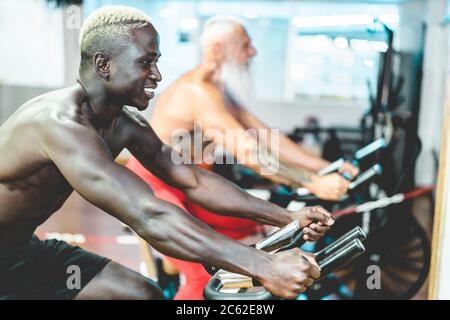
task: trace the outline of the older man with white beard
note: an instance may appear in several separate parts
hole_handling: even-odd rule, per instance
[[[206,21],[201,40],[203,55],[202,63],[175,81],[159,98],[152,116],[151,125],[163,142],[174,146],[174,137],[181,132],[190,132],[201,131],[201,138],[206,137],[234,156],[241,164],[246,165],[260,173],[264,173],[268,163],[273,165],[276,161],[275,174],[265,176],[273,181],[304,186],[317,196],[324,199],[337,199],[346,193],[349,183],[337,173],[322,177],[314,174],[329,164],[327,161],[313,156],[282,134],[277,135],[243,107],[251,90],[249,67],[251,59],[257,54],[242,23],[236,18],[225,16],[218,16]],[[247,239],[258,232],[259,226],[254,222],[233,218],[214,215],[193,203],[189,202],[181,192],[165,184],[145,169],[136,159],[132,158],[126,166],[150,184],[156,196],[179,206],[221,233],[237,240]],[[167,258],[185,277],[185,282],[177,294],[176,299],[201,299],[203,289],[210,277],[200,264]],[[316,225],[314,230],[305,227],[305,240],[316,240],[325,226]],[[349,164],[343,169],[352,175],[356,175],[358,170]],[[263,141],[268,145],[269,153],[263,154],[258,147]],[[267,133],[267,137],[261,137],[260,132]],[[204,140],[192,142],[203,145]]]

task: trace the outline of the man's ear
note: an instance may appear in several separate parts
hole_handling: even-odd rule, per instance
[[[99,52],[98,52],[94,54],[93,58],[94,68],[98,75],[103,78],[107,80],[109,78],[110,70],[110,58],[104,54]]]
[[[220,64],[224,61],[225,57],[225,47],[223,43],[216,42],[218,43],[214,43],[211,48],[212,57],[214,61]]]

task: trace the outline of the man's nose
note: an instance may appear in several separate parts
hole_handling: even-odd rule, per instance
[[[157,70],[151,73],[150,78],[155,81],[158,82],[160,82],[162,80],[162,76],[158,69]]]
[[[249,56],[252,58],[257,55],[257,51],[256,48],[252,45],[249,50]]]

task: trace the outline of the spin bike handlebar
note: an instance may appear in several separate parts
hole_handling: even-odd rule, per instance
[[[353,181],[349,184],[348,191],[347,195],[338,200],[334,201],[325,200],[321,199],[310,193],[308,189],[304,188],[299,188],[295,190],[292,196],[294,200],[304,202],[323,202],[321,201],[330,202],[340,202],[345,200],[348,198],[348,194],[352,194],[354,192],[360,187],[375,177],[381,175],[382,171],[381,165],[376,164],[371,167],[362,173]]]
[[[358,166],[360,160],[387,146],[386,140],[384,138],[380,138],[360,149],[355,152],[350,161],[353,165]],[[329,174],[338,170],[344,164],[346,160],[344,158],[340,158],[335,161],[328,166],[319,171],[317,175],[322,176]],[[345,178],[345,173],[344,176]]]
[[[241,275],[228,272],[224,270],[218,270],[210,280],[204,290],[204,298],[211,300],[262,300],[279,299],[279,297],[275,296],[265,289],[255,292],[250,292],[245,289],[260,285],[252,278]],[[366,240],[366,235],[360,227],[355,227],[337,240],[320,251],[315,253],[315,258],[321,270],[321,277],[338,270],[353,260],[364,252],[365,248],[361,241]],[[301,245],[303,241],[302,237],[303,233],[297,220],[290,224],[282,228],[256,244],[255,248],[273,253],[282,251],[297,247]]]

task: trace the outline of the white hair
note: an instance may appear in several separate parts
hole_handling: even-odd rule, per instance
[[[236,27],[244,27],[244,21],[238,17],[225,15],[217,15],[212,17],[205,22],[203,26],[203,30],[200,38],[202,46],[206,46],[211,44],[215,41],[219,41],[224,39],[235,32]]]
[[[131,7],[116,5],[111,5],[107,6],[104,6],[94,11],[86,18],[80,31],[79,42],[81,48],[84,42],[88,42],[92,34],[96,35],[100,32],[108,32],[124,34],[131,29],[139,26],[143,26],[147,24],[151,24],[151,20],[149,16],[137,9]]]
[[[137,9],[125,6],[113,5],[101,7],[93,12],[86,18],[80,31],[79,42],[82,59],[82,63],[90,59],[95,52],[100,51],[107,51],[112,52],[117,49],[121,48],[126,45],[126,40],[132,40],[131,30],[143,27],[147,25],[151,25],[151,20],[149,16]]]

